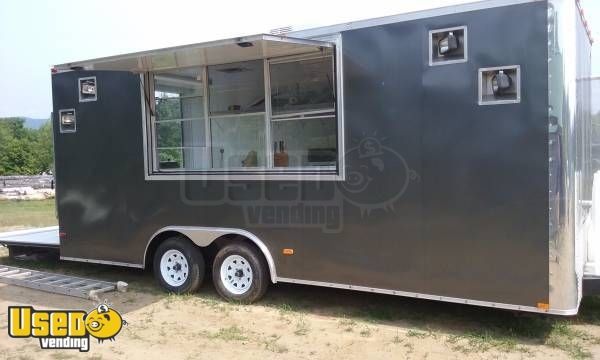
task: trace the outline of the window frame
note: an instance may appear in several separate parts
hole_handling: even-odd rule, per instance
[[[337,104],[338,92],[337,85],[338,81],[337,74],[334,78],[334,104],[333,108],[329,108],[317,110],[299,111],[292,113],[286,113],[274,115],[271,113],[272,109],[271,102],[272,95],[271,82],[269,77],[268,88],[266,92],[269,98],[269,108],[268,131],[270,136],[272,132],[273,123],[289,121],[309,120],[322,118],[335,118],[337,121]],[[270,78],[270,66],[273,64],[282,64],[307,60],[332,57],[332,73],[336,75],[336,53],[329,55],[317,54],[301,55],[297,55],[267,59],[266,64],[266,69],[268,68]],[[273,163],[274,159],[273,147],[269,146],[270,168],[283,170],[294,169],[302,171],[308,169],[318,169],[324,171],[333,171],[337,170],[338,165],[330,166],[310,166],[288,167],[275,167]],[[336,148],[338,155],[336,163],[339,163],[339,139],[338,139]],[[336,137],[340,138],[339,122],[336,125],[337,130]],[[269,144],[273,143],[271,135]]]
[[[460,26],[450,27],[446,28],[429,30],[428,34],[429,50],[429,66],[439,66],[455,64],[463,63],[468,62],[468,29],[466,25],[462,25]],[[433,36],[437,34],[446,32],[457,31],[463,30],[463,58],[452,59],[446,60],[434,61],[433,46]]]
[[[337,133],[337,159],[336,166],[273,167],[273,152],[271,141],[271,124],[272,120],[271,107],[270,63],[286,62],[314,58],[315,54],[262,59],[264,68],[265,111],[251,114],[264,114],[265,122],[265,142],[266,166],[212,169],[212,153],[208,169],[187,170],[183,168],[177,169],[159,169],[158,165],[154,89],[154,73],[148,72],[140,74],[140,81],[142,113],[144,166],[146,180],[284,180],[339,181],[345,180],[344,147],[343,81],[341,34],[330,35],[313,40],[329,41],[335,44],[331,55],[335,84],[335,109],[327,109],[336,117]],[[208,66],[202,67],[204,95],[203,99],[206,139],[205,145],[211,149],[211,121],[212,117],[209,112]],[[216,118],[222,117],[217,114]]]
[[[84,102],[88,102],[97,101],[98,97],[98,86],[96,76],[88,76],[90,77],[86,77],[78,78],[78,95],[79,101],[80,103]],[[96,91],[93,97],[82,97],[83,93],[82,92],[82,85],[85,80],[93,80],[96,88]]]
[[[151,130],[148,135],[144,128],[144,137],[146,141],[149,136],[151,139],[150,153],[145,150],[144,154],[151,154],[152,162],[152,172],[158,174],[185,172],[198,172],[207,171],[201,169],[187,170],[183,167],[177,168],[171,168],[161,169],[159,165],[159,157],[158,150],[168,149],[168,147],[158,147],[157,128],[157,123],[174,122],[182,123],[184,121],[195,121],[204,120],[205,132],[205,143],[206,147],[210,148],[210,134],[206,132],[210,130],[210,121],[207,110],[208,99],[207,88],[207,68],[203,67],[201,71],[203,79],[203,93],[202,97],[203,107],[203,118],[189,118],[157,120],[155,115],[156,111],[155,84],[154,79],[155,73],[146,73],[145,79],[147,80],[148,86],[143,86],[146,81],[142,80],[143,92],[143,111],[150,119],[150,126]],[[183,149],[196,148],[198,147],[182,146],[178,147],[171,147],[174,149],[180,149],[183,153]],[[152,109],[150,110],[146,109],[145,103]],[[210,166],[212,166],[212,158]],[[150,172],[146,171],[147,175]]]
[[[516,104],[521,102],[521,65],[507,65],[505,66],[501,66],[481,68],[478,69],[478,105],[482,106],[493,105]],[[502,70],[514,70],[516,79],[514,79],[514,87],[516,91],[514,98],[498,99],[488,100],[484,99],[484,74],[491,72],[499,71]]]

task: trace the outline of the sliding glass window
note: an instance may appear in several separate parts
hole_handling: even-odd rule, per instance
[[[156,157],[157,166],[159,170],[192,170],[207,169],[209,165],[209,153],[206,143],[206,125],[204,111],[204,100],[203,73],[202,68],[192,68],[188,69],[180,69],[162,73],[154,74],[155,127]]]
[[[271,110],[271,136],[273,145],[273,163],[275,167],[332,167],[336,165],[337,159],[337,126],[335,106],[335,81],[333,61],[332,56],[316,56],[318,57],[292,60],[272,61],[270,65]]]
[[[262,60],[256,60],[208,67],[209,91],[210,126],[212,145],[212,168],[217,169],[226,169],[266,167],[265,116],[264,66]]]

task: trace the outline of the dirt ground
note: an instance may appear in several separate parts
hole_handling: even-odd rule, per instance
[[[109,293],[104,296],[128,323],[113,342],[98,343],[92,340],[90,353],[80,353],[76,350],[41,350],[37,339],[9,339],[7,329],[7,306],[12,305],[31,305],[37,309],[74,309],[91,310],[95,305],[92,301],[0,284],[0,359],[65,359],[81,357],[99,359],[125,358],[130,359],[269,359],[372,359],[527,359],[600,358],[600,299],[586,297],[580,316],[568,319],[524,314],[423,300],[296,285],[274,284],[259,304],[247,305],[227,303],[218,298],[209,279],[197,294],[180,296],[164,293],[155,285],[150,272],[108,266],[48,261],[10,261],[6,249],[0,247],[0,263],[32,268],[38,268],[108,280],[122,280],[130,283],[127,293]]]

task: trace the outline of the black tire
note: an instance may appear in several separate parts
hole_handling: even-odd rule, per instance
[[[263,297],[269,285],[269,274],[268,267],[261,252],[254,247],[246,243],[240,241],[236,241],[226,245],[218,251],[214,259],[212,271],[213,282],[216,290],[220,296],[229,301],[245,303],[252,303],[257,301]],[[221,267],[226,259],[233,255],[237,255],[248,261],[241,266],[249,266],[252,272],[251,282],[244,293],[239,294],[228,290],[221,275]]]
[[[205,271],[205,262],[202,254],[199,248],[186,238],[182,237],[172,237],[160,244],[154,255],[153,265],[154,275],[159,285],[170,292],[178,294],[195,292],[201,285],[204,279]],[[181,275],[186,274],[187,278],[184,277],[185,281],[180,284],[169,284],[165,277],[170,276],[161,272],[161,260],[164,254],[171,250],[175,250],[170,253],[180,252],[187,263],[187,273],[185,273],[185,268],[181,268],[181,263],[179,263]]]

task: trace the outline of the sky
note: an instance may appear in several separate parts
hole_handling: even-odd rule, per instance
[[[0,0],[0,117],[19,116],[38,118],[48,118],[52,108],[50,80],[51,65],[79,60],[83,60],[132,52],[267,32],[275,28],[291,25],[297,28],[307,28],[468,2],[474,0],[426,0],[412,1],[388,0],[348,1],[304,0],[300,2],[283,2],[279,0],[261,0],[243,1],[129,0]],[[600,0],[581,0],[595,38],[600,42]],[[600,44],[593,49],[594,75],[600,77]]]

